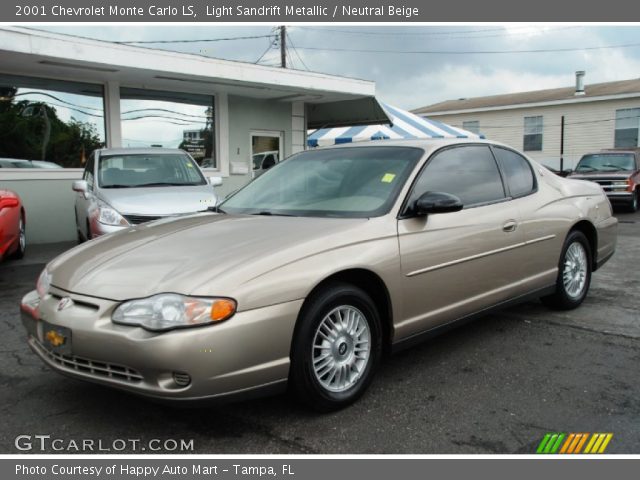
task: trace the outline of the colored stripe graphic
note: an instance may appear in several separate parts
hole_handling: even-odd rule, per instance
[[[581,454],[600,454],[604,453],[613,436],[613,433],[567,433],[554,432],[545,434],[536,451],[539,454]]]
[[[599,433],[593,435],[591,439],[584,452],[586,454],[602,454],[606,449],[613,435],[612,433]]]

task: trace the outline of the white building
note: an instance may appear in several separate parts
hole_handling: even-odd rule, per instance
[[[607,148],[622,147],[638,147],[640,123],[640,79],[584,85],[584,72],[576,72],[576,86],[511,94],[450,100],[413,110],[414,113],[482,134],[488,138],[505,143],[522,150],[533,158],[553,168],[559,168],[561,152],[565,169],[574,167],[583,154]]]
[[[307,129],[387,121],[387,117],[375,99],[375,86],[373,82],[316,73],[269,67],[186,54],[118,44],[18,27],[0,26],[0,112],[10,112],[17,121],[0,132],[0,157],[39,159],[43,158],[69,168],[49,170],[0,169],[0,185],[20,193],[26,207],[29,227],[28,238],[31,243],[70,240],[76,238],[71,181],[80,178],[84,161],[90,149],[102,144],[108,147],[161,145],[176,148],[184,139],[183,131],[208,129],[211,142],[206,144],[206,174],[223,176],[223,186],[218,188],[221,197],[250,181],[252,148],[256,135],[277,138],[281,159],[305,148]],[[32,122],[29,141],[21,143],[15,129],[24,128],[24,122]]]

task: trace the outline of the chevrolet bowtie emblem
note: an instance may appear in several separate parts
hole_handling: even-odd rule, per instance
[[[50,344],[55,347],[57,347],[64,344],[66,340],[66,338],[65,337],[54,330],[51,330],[46,333],[45,337]]]
[[[74,304],[73,300],[69,297],[63,297],[58,303],[57,307],[57,311],[61,311],[70,307]]]

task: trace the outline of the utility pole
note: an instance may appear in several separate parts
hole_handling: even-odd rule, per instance
[[[287,68],[286,57],[286,26],[282,25],[281,27],[280,25],[280,42],[281,62],[281,68]]]

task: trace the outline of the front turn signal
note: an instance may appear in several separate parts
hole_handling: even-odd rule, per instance
[[[228,299],[216,299],[213,303],[211,308],[210,315],[211,319],[216,322],[222,321],[227,319],[231,317],[236,311],[236,304],[234,300]]]

